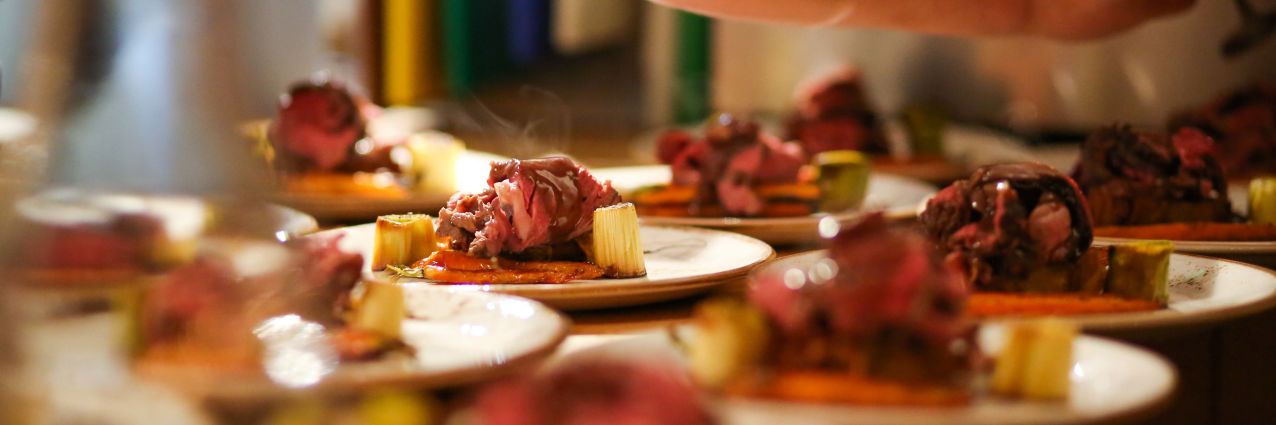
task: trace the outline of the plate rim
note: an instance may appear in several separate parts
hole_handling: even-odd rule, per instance
[[[1115,338],[1086,334],[1078,335],[1076,343],[1124,351],[1155,367],[1167,377],[1166,387],[1141,402],[1134,404],[1123,410],[1097,415],[1080,412],[1074,416],[1045,418],[1037,417],[1020,419],[1008,418],[999,418],[997,423],[1016,424],[1030,424],[1071,425],[1102,423],[1122,423],[1148,417],[1167,408],[1172,403],[1181,384],[1181,378],[1177,369],[1166,357],[1152,350]],[[738,398],[734,399],[720,398],[715,402],[728,404],[733,403],[766,403],[780,405],[794,405],[812,408],[822,407],[816,403],[788,402],[779,400]],[[841,405],[834,404],[831,408],[852,410],[859,409],[876,409],[900,412],[918,411],[917,407],[897,406],[876,406],[847,404]],[[986,422],[965,419],[950,422],[960,424],[981,424]],[[973,403],[966,406],[956,406],[954,410],[979,408]],[[989,323],[983,326],[1003,327],[1002,323]],[[1031,401],[1015,400],[1014,403],[1035,403]],[[895,423],[905,418],[890,421]],[[950,411],[941,409],[942,414]],[[914,418],[921,421],[925,418]]]
[[[304,395],[335,395],[352,393],[375,387],[397,387],[418,390],[433,390],[460,387],[499,378],[526,368],[535,366],[552,356],[570,335],[573,324],[570,318],[563,313],[539,301],[514,295],[498,293],[478,293],[465,296],[487,297],[491,301],[504,298],[528,303],[554,323],[553,333],[542,343],[523,353],[506,358],[501,363],[479,362],[435,373],[422,373],[419,367],[413,367],[403,372],[388,376],[360,377],[357,368],[362,366],[359,361],[348,365],[346,374],[335,372],[312,386],[293,388],[276,383],[259,371],[231,370],[143,361],[135,362],[130,368],[144,380],[165,385],[194,396],[198,399],[228,402],[252,398],[256,400]],[[183,380],[195,380],[201,383],[193,386],[179,383]],[[412,316],[405,315],[404,320],[413,320]]]
[[[1276,241],[1200,241],[1170,240],[1174,245],[1175,251],[1196,254],[1234,255],[1239,254],[1276,254]],[[1154,240],[1151,239],[1110,237],[1094,236],[1094,244],[1110,245]]]
[[[1228,306],[1218,309],[1194,312],[1183,312],[1173,311],[1167,308],[1151,312],[1106,313],[1100,314],[1063,316],[1053,316],[1076,324],[1084,330],[1091,332],[1116,332],[1140,330],[1152,331],[1213,325],[1253,315],[1276,307],[1276,289],[1273,292],[1250,303]],[[1276,271],[1265,267],[1229,259],[1178,252],[1171,255],[1221,262],[1252,269],[1268,276],[1276,283]],[[748,276],[748,280],[751,284],[764,269],[781,261],[798,257],[825,254],[827,249],[816,250],[788,255],[770,260],[755,267]],[[1035,317],[1009,316],[978,319],[984,323],[1000,323],[1027,320]]]

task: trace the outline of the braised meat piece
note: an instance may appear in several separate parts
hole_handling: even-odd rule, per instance
[[[714,423],[687,376],[660,365],[602,357],[579,356],[542,375],[512,379],[488,386],[479,393],[474,403],[475,422],[484,425],[539,425],[562,424],[591,425],[708,425]]]
[[[1213,101],[1196,110],[1183,111],[1170,119],[1170,129],[1173,133],[1184,128],[1195,128],[1205,133],[1217,141],[1219,148],[1215,155],[1225,175],[1234,178],[1276,173],[1276,85],[1259,83],[1246,86]]]
[[[832,150],[852,150],[882,154],[890,151],[879,120],[865,97],[861,74],[853,69],[844,69],[801,90],[798,101],[798,109],[787,123],[788,138],[799,140],[810,155]]]
[[[345,163],[354,149],[354,144],[365,136],[366,121],[354,96],[343,85],[325,80],[324,82],[304,82],[293,86],[280,100],[276,119],[272,123],[270,138],[275,147],[278,163],[285,169],[301,171],[306,170],[331,171]]]
[[[967,291],[956,269],[945,262],[925,235],[913,228],[889,224],[879,212],[841,230],[833,240],[829,250],[829,259],[815,264],[808,270],[793,270],[761,278],[748,295],[750,300],[762,310],[773,325],[776,351],[772,362],[779,368],[848,370],[870,376],[882,376],[905,381],[943,381],[953,377],[953,372],[971,369],[974,351],[953,350],[956,343],[973,337],[973,326],[962,319]]]
[[[1073,180],[1047,166],[1033,163],[989,165],[977,169],[969,179],[955,182],[935,195],[918,218],[926,230],[949,253],[947,261],[959,267],[976,288],[996,289],[1000,281],[1023,279],[1042,266],[1073,263],[1090,247],[1093,237],[1090,214],[1083,195]]]
[[[571,241],[592,230],[594,209],[621,203],[621,198],[608,181],[599,182],[586,169],[567,158],[555,157],[541,159],[497,161],[492,163],[486,190],[476,193],[456,193],[439,213],[438,234],[449,238],[452,249],[479,257],[492,257],[502,254],[518,254],[533,247],[559,244]]]
[[[1225,178],[1214,155],[1215,145],[1211,138],[1199,130],[1185,127],[1172,135],[1134,131],[1127,125],[1119,124],[1099,129],[1084,142],[1081,156],[1073,175],[1088,199],[1096,226],[1155,224],[1159,223],[1209,221],[1231,221],[1232,215]]]
[[[797,182],[800,169],[806,162],[800,147],[792,143],[782,143],[777,139],[760,131],[757,124],[728,114],[721,114],[708,125],[702,140],[694,140],[684,132],[674,131],[663,136],[658,145],[658,155],[662,160],[671,165],[674,185],[691,186],[696,188],[696,199],[691,208],[698,208],[705,205],[721,205],[728,214],[747,216],[759,214],[765,206],[765,200],[754,191],[755,185],[791,183]]]

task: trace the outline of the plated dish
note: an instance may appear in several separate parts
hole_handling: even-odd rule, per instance
[[[487,154],[467,151],[461,141],[445,133],[430,130],[428,111],[405,108],[381,108],[339,81],[321,76],[292,85],[280,98],[276,114],[271,119],[244,124],[242,131],[266,165],[274,171],[279,184],[278,201],[328,220],[370,219],[378,215],[408,211],[432,211],[442,206],[454,191],[482,183],[483,173],[470,173],[496,157]]]
[[[486,188],[477,191],[456,193],[438,213],[437,219],[423,214],[381,216],[375,224],[322,232],[342,238],[345,251],[368,254],[372,260],[367,270],[376,278],[497,291],[528,296],[566,309],[636,304],[686,295],[742,276],[750,267],[774,255],[768,244],[744,236],[691,228],[640,226],[634,206],[625,202],[608,181],[595,178],[590,171],[565,157],[491,162]]]
[[[1069,320],[1088,330],[1102,331],[1155,330],[1206,325],[1245,316],[1276,307],[1276,274],[1269,270],[1233,261],[1173,253],[1170,257],[1168,289],[1168,303],[1165,309],[1137,312],[1070,316]],[[774,272],[792,269],[809,270],[827,258],[827,251],[816,251],[778,258],[761,266],[754,273]]]
[[[644,224],[691,226],[729,231],[751,236],[769,243],[782,244],[815,243],[821,240],[818,229],[821,219],[828,217],[843,223],[855,219],[859,212],[849,212],[838,214],[816,214],[797,217],[753,218],[717,217],[640,217]],[[883,210],[893,217],[911,217],[935,190],[933,186],[917,180],[888,174],[873,173],[869,176],[866,194],[861,210]],[[609,180],[621,194],[626,196],[643,187],[667,183],[671,177],[670,167],[662,165],[594,169],[594,175]]]
[[[774,256],[774,250],[765,243],[743,235],[713,230],[665,226],[643,225],[639,228],[647,275],[639,278],[583,280],[559,284],[484,284],[436,286],[445,291],[489,291],[531,298],[561,309],[590,309],[643,304],[689,296],[744,277],[752,267]],[[372,255],[375,224],[366,224],[315,233],[319,236],[342,234],[340,245],[344,250]],[[393,278],[406,285],[429,284],[428,280],[372,274],[371,279]]]
[[[531,366],[551,354],[567,333],[569,322],[559,314],[537,302],[516,297],[474,291],[464,292],[440,291],[427,287],[404,287],[406,316],[402,318],[403,341],[414,350],[414,355],[340,365],[327,371],[315,385],[304,388],[309,391],[347,392],[375,386],[393,385],[427,389],[454,387],[496,378]],[[263,376],[255,378],[215,371],[147,364],[140,369],[143,376],[212,398],[225,399],[256,398],[283,395],[289,388]],[[301,379],[305,371],[281,363],[276,374],[294,374],[294,378]]]

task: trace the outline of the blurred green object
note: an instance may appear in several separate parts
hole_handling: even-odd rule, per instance
[[[860,208],[867,194],[870,172],[870,163],[866,155],[860,152],[851,150],[824,151],[815,157],[815,162],[818,168],[818,178],[817,183],[821,192],[820,211],[827,212],[838,212]]]
[[[911,149],[913,156],[940,156],[944,155],[943,133],[947,120],[946,114],[938,107],[923,104],[911,106],[905,109],[903,113],[903,121],[910,140]]]
[[[677,14],[677,38],[675,64],[674,111],[676,123],[691,123],[700,121],[710,114],[710,99],[709,87],[711,75],[711,42],[712,22],[708,17],[680,11]]]
[[[440,410],[437,402],[433,398],[404,391],[393,391],[387,390],[367,394],[358,408],[358,423],[365,425],[431,425]]]
[[[1250,181],[1248,196],[1249,202],[1249,219],[1252,223],[1269,224],[1276,224],[1276,177],[1270,176],[1255,178]]]

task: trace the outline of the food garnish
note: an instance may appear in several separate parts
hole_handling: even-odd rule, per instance
[[[1123,297],[1153,301],[1165,306],[1168,300],[1168,272],[1170,255],[1173,250],[1173,243],[1166,241],[1141,241],[1112,246],[1112,251],[1107,282],[1106,292]]]
[[[820,210],[827,212],[835,212],[852,210],[860,207],[867,194],[870,175],[870,165],[866,156],[856,151],[840,150],[838,151],[826,151],[816,155],[814,161],[818,168],[818,183],[821,195]]]
[[[427,214],[404,214],[379,216],[375,224],[373,248],[371,266],[374,271],[384,270],[388,266],[405,266],[428,256],[439,248],[435,237],[434,222]]]
[[[758,364],[767,349],[770,331],[767,319],[759,310],[742,300],[724,298],[707,301],[696,306],[694,317],[697,333],[689,348],[690,368],[698,383],[713,388],[719,388],[727,383],[731,378],[747,372]]]
[[[1273,225],[1265,227],[1270,231],[1265,240],[1276,240],[1276,177],[1261,177],[1251,180],[1248,191],[1249,205],[1249,220],[1253,223]]]
[[[1055,319],[1045,319],[1006,325],[1005,344],[998,356],[991,383],[992,390],[999,394],[1033,399],[1054,400],[1067,398],[1070,387],[1069,377],[1072,367],[1072,344],[1078,332],[1077,325]]]
[[[594,210],[593,230],[588,251],[590,260],[605,271],[604,276],[616,278],[629,278],[647,275],[641,244],[639,238],[637,213],[632,203],[623,203],[601,208]]]
[[[372,332],[391,339],[399,339],[402,334],[402,322],[406,315],[406,310],[403,290],[398,284],[392,283],[366,282],[363,286],[362,296],[353,303],[349,324],[351,327]]]

